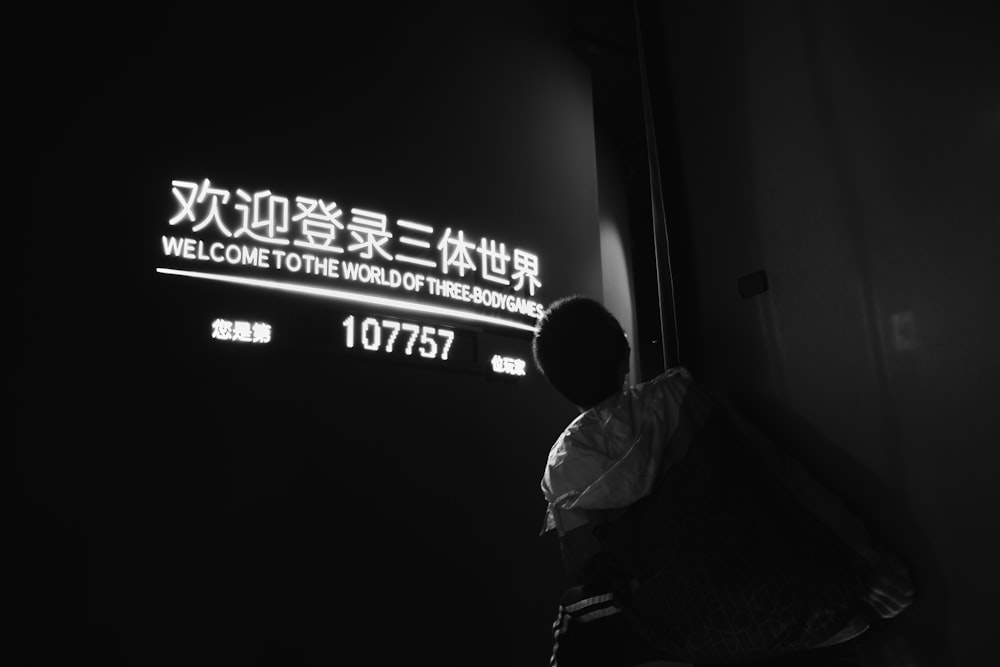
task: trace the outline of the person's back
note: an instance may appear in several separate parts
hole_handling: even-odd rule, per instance
[[[589,593],[610,592],[614,603],[604,614],[620,611],[644,647],[665,658],[700,663],[717,663],[764,658],[832,644],[852,638],[867,628],[869,617],[894,615],[910,600],[875,614],[868,602],[879,554],[868,547],[863,527],[840,506],[838,516],[820,518],[805,508],[814,504],[808,494],[827,493],[743,424],[725,404],[704,390],[683,369],[673,369],[649,382],[632,387],[626,385],[628,345],[616,320],[596,301],[575,297],[555,302],[540,319],[533,347],[537,367],[582,412],[552,446],[541,487],[548,505],[543,533],[554,529],[558,534],[569,574]]]
[[[698,423],[692,423],[683,458],[664,469],[649,493],[612,521],[596,525],[593,533],[599,542],[616,601],[645,640],[669,656],[702,664],[760,659],[827,645],[858,631],[852,624],[863,612],[863,597],[874,566],[800,505],[774,477],[720,407],[716,406]]]

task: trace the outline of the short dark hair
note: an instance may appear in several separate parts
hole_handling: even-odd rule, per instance
[[[617,319],[598,301],[578,294],[555,300],[539,317],[532,342],[532,352],[535,365],[552,386],[575,405],[585,409],[592,407],[620,389],[623,378],[619,373],[620,363],[629,350],[625,333]]]

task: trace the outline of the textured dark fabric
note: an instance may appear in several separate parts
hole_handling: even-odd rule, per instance
[[[700,427],[684,460],[665,471],[652,492],[615,520],[594,528],[613,574],[615,601],[645,641],[673,660],[707,665],[770,658],[823,645],[859,612],[871,567],[795,501],[756,457],[753,449],[719,409]]]

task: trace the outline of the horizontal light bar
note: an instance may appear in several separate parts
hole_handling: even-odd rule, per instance
[[[510,320],[464,310],[385,297],[356,293],[348,291],[278,281],[219,274],[171,269],[159,267],[156,271],[163,274],[195,278],[265,288],[294,293],[379,306],[406,311],[424,313],[462,320],[479,322],[527,331],[533,333],[537,327]]]
[[[433,268],[437,265],[432,261],[408,256],[397,253],[394,258],[399,261],[416,264],[422,266],[429,268]]]

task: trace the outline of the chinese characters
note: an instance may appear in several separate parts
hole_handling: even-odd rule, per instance
[[[479,279],[526,297],[534,297],[541,286],[539,259],[537,255],[491,238],[469,238],[463,230],[447,227],[441,233],[429,224],[403,219],[392,219],[386,213],[353,207],[345,209],[335,201],[306,196],[287,197],[268,190],[252,192],[239,188],[233,191],[213,185],[208,178],[199,181],[173,180],[170,187],[178,209],[168,221],[172,227],[189,226],[192,233],[201,234],[211,230],[227,239],[252,241],[272,250],[278,258],[288,251],[275,251],[279,247],[294,247],[309,251],[312,259],[330,256],[377,262],[389,265],[407,265],[436,270],[442,276],[464,280]]]
[[[271,325],[263,322],[252,322],[241,320],[229,320],[222,318],[217,318],[211,325],[211,336],[214,340],[242,343],[265,344],[271,342]]]

